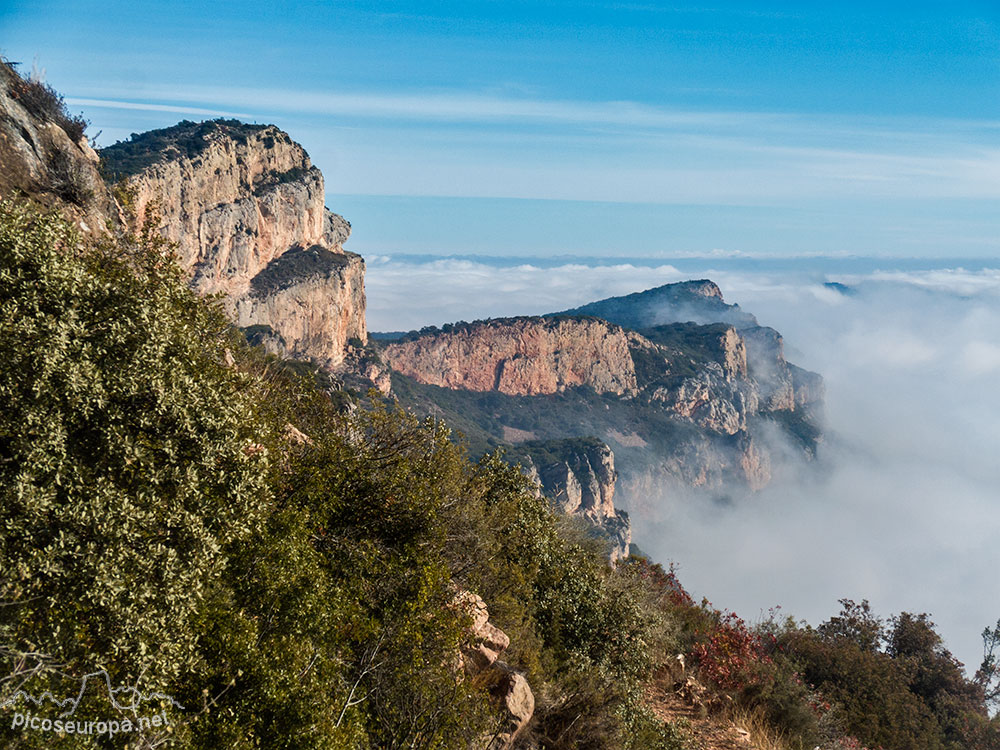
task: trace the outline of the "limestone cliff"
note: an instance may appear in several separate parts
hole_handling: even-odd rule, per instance
[[[267,339],[270,347],[283,355],[311,359],[332,369],[343,362],[346,344],[351,338],[366,342],[364,260],[342,248],[351,230],[347,222],[324,207],[324,179],[303,148],[275,126],[246,125],[232,120],[200,123],[183,122],[174,127],[146,133],[100,151],[109,175],[123,181],[132,195],[133,209],[140,222],[148,214],[157,216],[162,234],[177,244],[178,259],[198,293],[223,295],[228,309],[242,328],[268,328],[274,334]]]
[[[644,345],[639,336],[600,320],[573,318],[509,318],[463,324],[386,345],[382,357],[395,370],[424,384],[475,391],[497,391],[509,395],[541,395],[561,392],[571,387],[588,386],[598,393],[633,396],[637,391],[636,372],[630,349]]]
[[[521,443],[511,455],[519,459],[529,475],[537,481],[543,494],[550,498],[563,513],[583,519],[593,525],[608,542],[611,560],[616,561],[627,556],[631,542],[631,526],[628,514],[615,506],[614,501],[618,476],[613,452],[607,444],[593,439],[567,439]]]
[[[518,455],[537,445],[569,438],[594,437],[615,453],[627,508],[635,508],[673,489],[694,488],[717,495],[764,488],[771,480],[777,456],[789,455],[785,442],[810,458],[819,439],[818,414],[823,395],[822,378],[785,361],[781,336],[724,299],[718,287],[708,280],[671,285],[587,305],[566,314],[476,322],[421,331],[384,345],[382,357],[396,372],[392,379],[400,401],[418,410],[430,410],[459,427],[484,449],[513,443]],[[568,459],[546,461],[533,458],[533,469],[545,490],[570,512],[583,515],[598,525],[614,524],[615,515],[597,510],[605,506],[599,492],[585,489],[609,484],[592,461],[585,467]],[[463,397],[461,393],[489,393],[489,397]],[[447,388],[447,394],[420,386]],[[608,321],[582,314],[609,316]]]
[[[774,411],[790,411],[820,403],[824,396],[822,377],[787,362],[784,357],[783,338],[777,331],[770,327],[754,326],[744,329],[740,332],[746,343],[750,370],[760,386],[762,399],[767,409]]]

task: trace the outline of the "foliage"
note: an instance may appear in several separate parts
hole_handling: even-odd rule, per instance
[[[223,133],[241,143],[245,143],[250,135],[261,131],[271,126],[242,123],[238,120],[222,118],[199,123],[185,120],[171,127],[153,130],[139,134],[133,133],[128,140],[118,142],[100,151],[102,164],[109,182],[113,183],[140,172],[151,165],[179,158],[195,158],[207,148],[214,134]]]
[[[1000,728],[989,722],[981,688],[965,678],[960,664],[944,648],[927,615],[900,614],[886,623],[872,613],[867,602],[842,601],[842,612],[814,630],[809,628],[790,630],[777,639],[782,658],[798,666],[804,680],[821,693],[834,707],[845,732],[869,746],[880,746],[890,750],[916,747],[932,749],[941,748],[996,747],[1000,741]]]
[[[45,654],[71,676],[103,665],[115,679],[143,675],[149,684],[164,686],[190,670],[197,660],[198,635],[192,624],[211,584],[225,569],[224,546],[248,536],[266,509],[270,496],[264,478],[270,457],[260,445],[249,382],[224,364],[225,352],[235,337],[221,313],[185,290],[161,242],[148,233],[86,248],[68,223],[6,202],[0,208],[0,402],[0,488],[4,530],[0,540],[0,640],[17,653]]]
[[[727,612],[718,617],[717,621],[711,631],[704,640],[695,644],[691,652],[703,675],[723,690],[734,690],[755,682],[757,677],[752,667],[758,663],[767,660],[762,639],[759,634],[751,631],[743,620],[734,613]]]
[[[457,583],[486,597],[494,621],[515,639],[504,658],[528,674],[538,695],[537,736],[552,736],[573,706],[586,705],[588,718],[572,730],[581,747],[679,747],[641,705],[642,687],[660,654],[673,650],[671,626],[631,567],[614,570],[578,528],[557,518],[520,472],[495,453],[471,464],[444,424],[373,404],[365,410],[331,398],[312,369],[292,366],[249,346],[212,303],[194,297],[153,229],[88,245],[61,219],[16,204],[0,206],[0,355],[0,394],[9,406],[0,416],[4,536],[0,537],[0,646],[12,677],[32,653],[40,661],[32,685],[66,693],[83,672],[102,665],[116,684],[137,680],[168,693],[186,707],[171,735],[180,747],[466,748],[496,723],[496,708],[480,683],[455,678],[455,655],[467,634],[468,618],[450,606]],[[12,731],[6,723],[1,729],[9,746],[81,746],[78,739]]]
[[[492,621],[512,638],[503,659],[527,676],[536,697],[536,715],[523,742],[546,748],[684,748],[682,732],[656,719],[644,702],[644,687],[670,656],[686,651],[701,680],[789,738],[792,747],[952,750],[996,747],[1000,728],[986,713],[985,700],[995,675],[996,631],[986,631],[987,658],[977,682],[968,682],[925,616],[903,613],[885,622],[866,604],[844,600],[842,612],[815,629],[772,618],[756,627],[690,597],[675,574],[638,555],[613,568],[578,523],[556,515],[505,455],[489,451],[472,463],[445,423],[370,399],[365,408],[347,398],[329,377],[306,363],[287,363],[248,345],[211,301],[200,300],[186,288],[168,249],[151,229],[87,244],[61,218],[5,202],[0,207],[0,482],[3,533],[0,537],[0,698],[9,696],[18,678],[63,694],[86,672],[103,666],[115,684],[137,681],[169,693],[186,707],[170,734],[175,746],[191,748],[465,748],[490,735],[499,718],[485,678],[460,678],[455,659],[468,638],[469,618],[451,604],[459,587],[476,592],[488,603]],[[108,740],[15,732],[3,721],[0,732],[9,747],[110,747]],[[168,738],[162,734],[137,738],[145,748]]]
[[[1000,705],[1000,619],[993,628],[986,628],[982,635],[984,647],[984,656],[983,661],[976,674],[975,679],[983,690],[987,703],[995,707]]]

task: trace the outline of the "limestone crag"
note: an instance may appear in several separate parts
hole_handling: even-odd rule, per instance
[[[757,413],[759,406],[759,395],[756,388],[745,380],[735,380],[717,362],[708,362],[698,374],[683,378],[674,383],[654,385],[649,392],[649,399],[653,402],[659,402],[671,410],[679,417],[689,420],[699,426],[720,434],[731,435],[747,430],[748,416]]]
[[[341,247],[351,232],[349,224],[324,206],[324,178],[301,147],[276,126],[245,125],[231,120],[200,123],[183,122],[172,128],[147,133],[101,151],[109,173],[126,181],[138,222],[154,214],[164,236],[176,243],[178,259],[199,294],[222,294],[228,309],[242,328],[265,327],[273,331],[269,345],[282,355],[311,359],[333,369],[342,363],[347,340],[367,341],[363,259]]]
[[[551,499],[561,511],[569,515],[582,518],[594,526],[608,542],[610,560],[616,561],[627,556],[631,542],[631,524],[628,514],[615,506],[614,500],[618,475],[613,451],[605,443],[595,440],[570,439],[541,442],[530,442],[520,445],[518,455],[527,473],[539,483],[541,492]]]
[[[343,362],[350,338],[364,341],[366,336],[364,319],[357,314],[364,309],[364,263],[360,256],[348,252],[334,253],[319,245],[308,248],[295,247],[274,260],[252,280],[250,292],[235,299],[235,317],[239,327],[248,328],[258,325],[269,325],[279,331],[284,344],[276,350],[290,357],[309,359],[332,368]],[[268,283],[271,278],[280,279],[280,283]]]
[[[782,336],[774,328],[754,326],[739,331],[745,341],[750,371],[760,387],[762,401],[767,409],[773,411],[793,411],[799,408],[817,404],[823,400],[825,390],[820,376],[791,364],[785,360]]]
[[[567,318],[552,319],[524,317],[492,320],[458,325],[386,345],[382,357],[395,370],[424,384],[473,391],[496,391],[509,395],[544,395],[558,393],[572,387],[589,386],[596,392],[628,396],[637,393],[636,372],[630,349],[644,344],[637,335],[600,320]]]
[[[498,659],[511,642],[504,632],[491,623],[487,606],[480,596],[463,589],[458,589],[450,605],[471,619],[466,638],[460,650],[458,668],[487,688],[499,715],[499,724],[495,732],[481,738],[474,746],[478,750],[509,750],[533,717],[535,704],[534,696],[524,675]]]

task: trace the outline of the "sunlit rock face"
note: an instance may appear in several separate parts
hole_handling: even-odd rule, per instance
[[[538,482],[540,490],[565,514],[581,518],[591,524],[608,543],[609,557],[613,562],[627,557],[632,539],[630,518],[626,512],[616,507],[614,502],[618,475],[613,451],[605,443],[595,440],[575,440],[571,439],[546,443],[536,446],[529,445],[521,463],[528,475]]]
[[[527,317],[495,320],[458,326],[386,346],[383,356],[392,368],[424,384],[474,391],[496,391],[509,395],[540,395],[558,393],[572,387],[589,386],[597,392],[630,396],[637,392],[636,372],[630,351],[640,338],[619,327],[599,320],[589,319]]]
[[[324,206],[324,178],[302,147],[275,126],[244,125],[231,120],[202,123],[182,123],[172,128],[147,133],[101,151],[108,173],[123,179],[138,221],[154,216],[163,235],[176,244],[177,257],[193,288],[201,294],[219,294],[240,327],[267,329],[266,345],[284,355],[311,359],[330,368],[342,364],[349,339],[366,342],[364,264],[360,256],[343,250],[351,225]]]
[[[509,444],[515,453],[532,457],[528,468],[565,512],[586,517],[624,545],[628,527],[612,528],[622,516],[600,511],[613,481],[586,450],[569,451],[570,439],[593,438],[613,454],[620,477],[616,498],[632,511],[670,494],[706,493],[716,499],[767,487],[785,456],[813,456],[821,436],[822,378],[785,361],[782,336],[773,329],[760,326],[752,315],[725,301],[717,285],[707,279],[668,285],[542,317],[522,317],[453,324],[411,333],[381,346],[382,359],[399,377],[403,396],[424,409],[430,404],[445,418],[477,425],[482,443]],[[481,397],[451,396],[440,390],[486,394]]]

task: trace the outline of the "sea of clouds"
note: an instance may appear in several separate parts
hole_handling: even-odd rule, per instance
[[[945,267],[895,271],[890,260],[861,273],[825,273],[822,257],[793,267],[754,270],[707,258],[702,269],[657,262],[596,266],[585,263],[496,265],[470,260],[369,258],[369,319],[372,330],[405,330],[457,320],[550,312],[687,278],[712,278],[727,298],[783,333],[789,360],[825,376],[827,438],[816,466],[785,465],[768,489],[732,507],[720,507],[667,494],[656,503],[657,513],[636,526],[635,541],[661,563],[674,562],[690,591],[753,620],[777,604],[783,612],[816,624],[838,612],[838,598],[866,599],[884,616],[902,611],[931,613],[952,652],[973,671],[981,659],[981,631],[1000,617],[1000,456],[1000,270]],[[850,294],[825,285],[826,280],[848,285]]]

